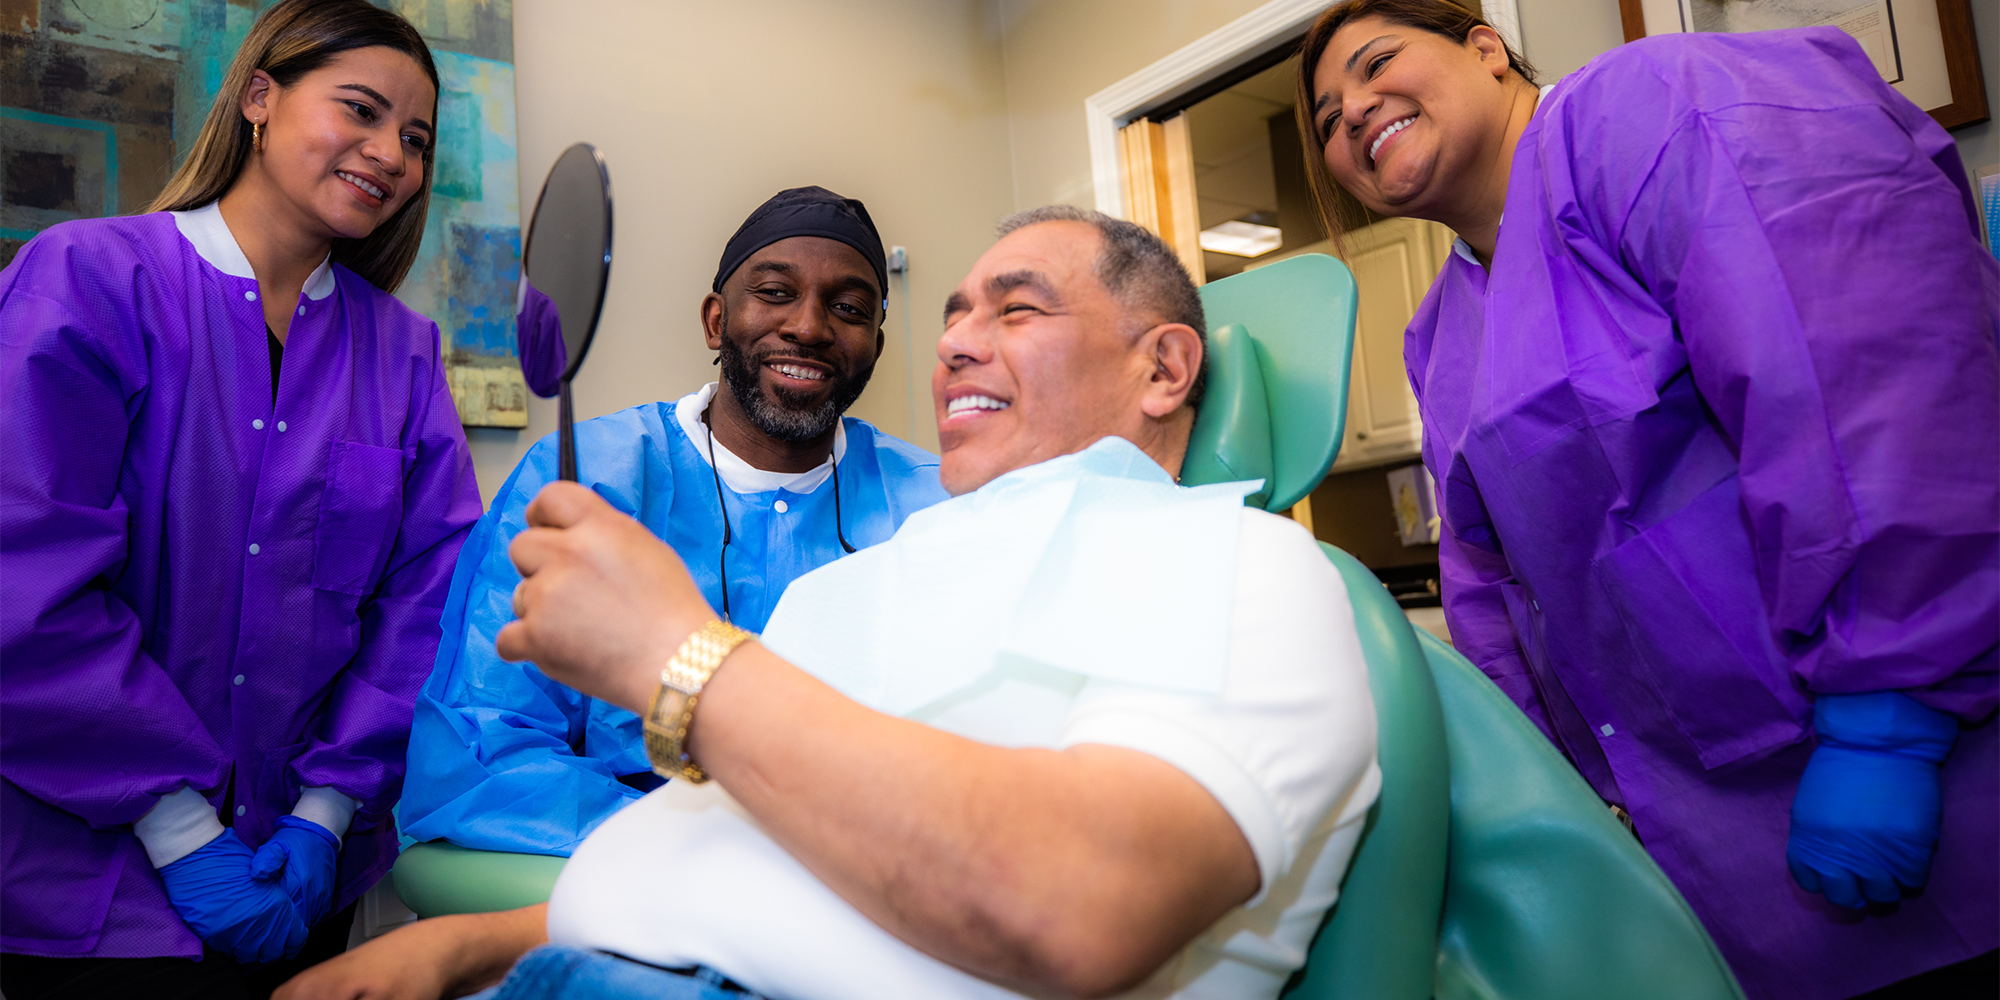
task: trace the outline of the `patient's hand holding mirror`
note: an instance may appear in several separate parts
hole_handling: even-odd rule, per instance
[[[525,243],[517,315],[519,348],[523,373],[531,389],[544,398],[559,394],[559,473],[562,480],[577,481],[571,382],[584,360],[599,318],[611,264],[612,210],[608,172],[601,156],[589,143],[576,143],[564,151],[552,167],[540,193]]]

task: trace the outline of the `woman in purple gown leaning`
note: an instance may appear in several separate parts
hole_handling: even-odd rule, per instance
[[[390,296],[411,268],[424,229],[439,90],[431,52],[407,21],[362,0],[284,0],[263,14],[249,33],[189,154],[148,215],[62,223],[35,236],[0,275],[0,510],[0,712],[0,988],[10,1000],[47,996],[227,997],[266,994],[300,965],[344,948],[355,899],[384,873],[397,851],[390,810],[400,791],[414,694],[430,669],[454,556],[481,505],[432,323]]]
[[[1996,837],[1996,635],[2000,635],[2000,272],[1980,244],[1966,175],[1947,133],[1885,84],[1854,41],[1832,28],[1734,35],[1672,34],[1622,46],[1547,88],[1477,15],[1449,0],[1351,0],[1324,13],[1306,37],[1298,97],[1309,168],[1330,233],[1367,225],[1371,215],[1434,219],[1461,237],[1406,333],[1405,365],[1422,407],[1425,461],[1438,483],[1445,606],[1455,642],[1546,732],[1605,800],[1628,811],[1644,844],[1709,928],[1752,999],[1840,1000],[1954,964],[1924,988],[1943,996],[1943,976],[1992,984],[2000,911]]]

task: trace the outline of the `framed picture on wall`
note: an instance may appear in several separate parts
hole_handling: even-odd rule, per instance
[[[1689,31],[1738,32],[1818,26],[1837,27],[1856,39],[1885,81],[1922,108],[1948,130],[1989,120],[1982,70],[1969,0],[1618,0],[1627,42],[1649,35]]]

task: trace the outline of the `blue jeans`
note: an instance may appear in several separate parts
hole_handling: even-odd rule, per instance
[[[500,985],[475,995],[467,1000],[763,1000],[755,994],[747,993],[710,969],[680,970],[662,969],[601,952],[558,945],[542,945],[523,955]]]

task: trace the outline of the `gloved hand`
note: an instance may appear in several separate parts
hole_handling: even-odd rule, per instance
[[[205,944],[244,963],[266,963],[297,955],[305,946],[309,929],[280,884],[254,881],[251,876],[252,853],[231,828],[190,854],[159,869],[171,904],[179,915]]]
[[[251,867],[251,877],[261,883],[279,880],[283,891],[293,902],[300,917],[308,927],[315,925],[327,914],[336,880],[339,837],[317,823],[292,815],[285,815],[276,820],[277,829],[269,840],[256,851]]]
[[[1838,905],[1854,908],[1899,900],[1902,889],[1924,886],[1939,834],[1941,803],[1939,768],[1955,741],[1958,725],[1952,716],[1926,707],[1899,692],[1885,691],[1861,694],[1821,696],[1815,704],[1814,723],[1819,742],[1805,770],[1793,802],[1787,863],[1798,885]]]

